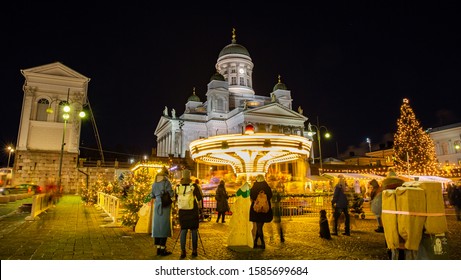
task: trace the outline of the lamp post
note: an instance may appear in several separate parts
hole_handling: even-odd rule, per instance
[[[7,167],[8,169],[10,165],[11,154],[14,152],[14,149],[10,146],[7,147],[7,148],[9,152]]]
[[[70,117],[71,109],[71,107],[69,101],[69,96],[68,94],[67,100],[63,108],[62,109],[63,112],[62,117],[64,121],[62,138],[60,154],[59,166],[58,177],[58,188],[61,188],[62,178],[62,169],[64,150],[64,146],[66,145],[65,141],[65,137],[67,128],[67,123]],[[80,118],[84,118],[86,114],[85,113],[84,111],[80,111],[79,114],[78,114]]]
[[[370,153],[371,151],[371,139],[370,138],[366,138],[366,143],[367,141],[369,148]]]
[[[325,126],[319,126],[318,120],[318,116],[317,118],[317,125],[308,124],[308,135],[312,137],[312,135],[313,137],[316,133],[317,137],[319,152],[319,158],[320,164],[319,175],[321,175],[323,170],[322,156],[321,145],[321,137],[320,133],[322,128],[326,130],[325,131],[324,137],[328,139],[331,136],[328,130]],[[312,130],[312,128],[315,128],[315,131]]]

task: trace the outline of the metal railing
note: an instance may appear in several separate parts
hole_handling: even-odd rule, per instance
[[[119,215],[120,202],[119,198],[116,197],[102,192],[98,192],[97,199],[97,207],[98,207],[104,211],[105,213],[106,218],[103,219],[106,221],[112,222],[104,225],[101,225],[101,227],[117,227],[121,226],[121,222],[119,220],[118,213]]]
[[[319,211],[323,209],[327,211],[327,213],[331,213],[332,209],[331,203],[333,192],[323,192],[325,193],[320,193],[289,195],[283,195],[280,203],[281,211],[282,216],[289,216],[289,217],[302,215],[303,216],[307,216],[318,217]],[[203,208],[209,210],[209,212],[214,213],[216,212],[216,202],[214,194],[204,194],[203,201]],[[228,200],[231,210],[236,198],[235,195],[231,195]],[[271,201],[272,207],[274,207],[274,203]]]
[[[45,194],[39,194],[33,195],[32,199],[31,214],[24,219],[30,221],[35,220],[39,219],[38,215],[45,211],[53,205],[53,200],[51,194],[47,193],[43,193]]]

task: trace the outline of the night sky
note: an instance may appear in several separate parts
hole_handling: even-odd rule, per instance
[[[430,5],[418,4],[406,4],[402,1],[360,4],[355,1],[322,2],[325,6],[287,7],[279,4],[269,7],[251,8],[244,4],[233,4],[202,7],[160,7],[153,3],[121,5],[111,1],[109,6],[98,7],[78,0],[69,4],[38,4],[34,1],[7,1],[15,3],[3,4],[0,21],[3,50],[0,70],[3,100],[0,114],[3,125],[0,134],[1,145],[16,144],[23,96],[22,87],[24,79],[19,70],[31,68],[58,61],[90,79],[88,95],[98,128],[103,149],[109,152],[138,155],[148,154],[156,145],[154,132],[164,107],[175,108],[178,116],[184,112],[185,104],[194,87],[198,96],[204,101],[208,82],[215,70],[215,66],[220,50],[231,42],[232,28],[236,28],[237,42],[247,48],[254,63],[253,84],[257,95],[269,96],[279,74],[292,94],[294,111],[301,105],[310,122],[326,126],[333,135],[332,140],[322,141],[323,157],[347,155],[354,149],[367,150],[366,138],[370,137],[374,149],[392,139],[403,98],[408,98],[423,128],[436,127],[461,121],[460,104],[460,8],[456,1],[436,1]],[[82,147],[97,148],[91,121],[82,126]],[[2,156],[0,165],[6,166],[6,151]]]

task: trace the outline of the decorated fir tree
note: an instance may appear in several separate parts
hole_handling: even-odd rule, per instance
[[[147,196],[150,195],[153,178],[146,172],[140,172],[132,177],[132,181],[133,185],[128,192],[126,197],[124,200],[124,207],[126,210],[126,214],[124,214],[122,220],[122,224],[128,226],[135,226],[139,218],[138,213],[146,199]]]
[[[428,134],[423,130],[412,109],[409,104],[409,99],[404,99],[400,111],[400,116],[397,122],[397,131],[394,135],[394,165],[397,172],[412,175],[436,175],[438,172],[438,165],[436,156],[434,143]]]
[[[98,192],[106,192],[107,189],[110,188],[109,183],[98,179],[94,185],[86,186],[87,185],[82,183],[81,188],[81,192],[80,194],[83,202],[88,205],[96,204],[98,200]]]

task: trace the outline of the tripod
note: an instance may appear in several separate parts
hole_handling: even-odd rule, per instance
[[[201,237],[199,230],[197,228],[197,232],[198,238],[202,247],[203,252],[206,256],[206,253]],[[192,239],[192,230],[187,230],[189,233],[189,249],[191,249]],[[181,228],[178,233],[178,235],[173,246],[172,252],[174,249],[180,237],[181,233]]]

